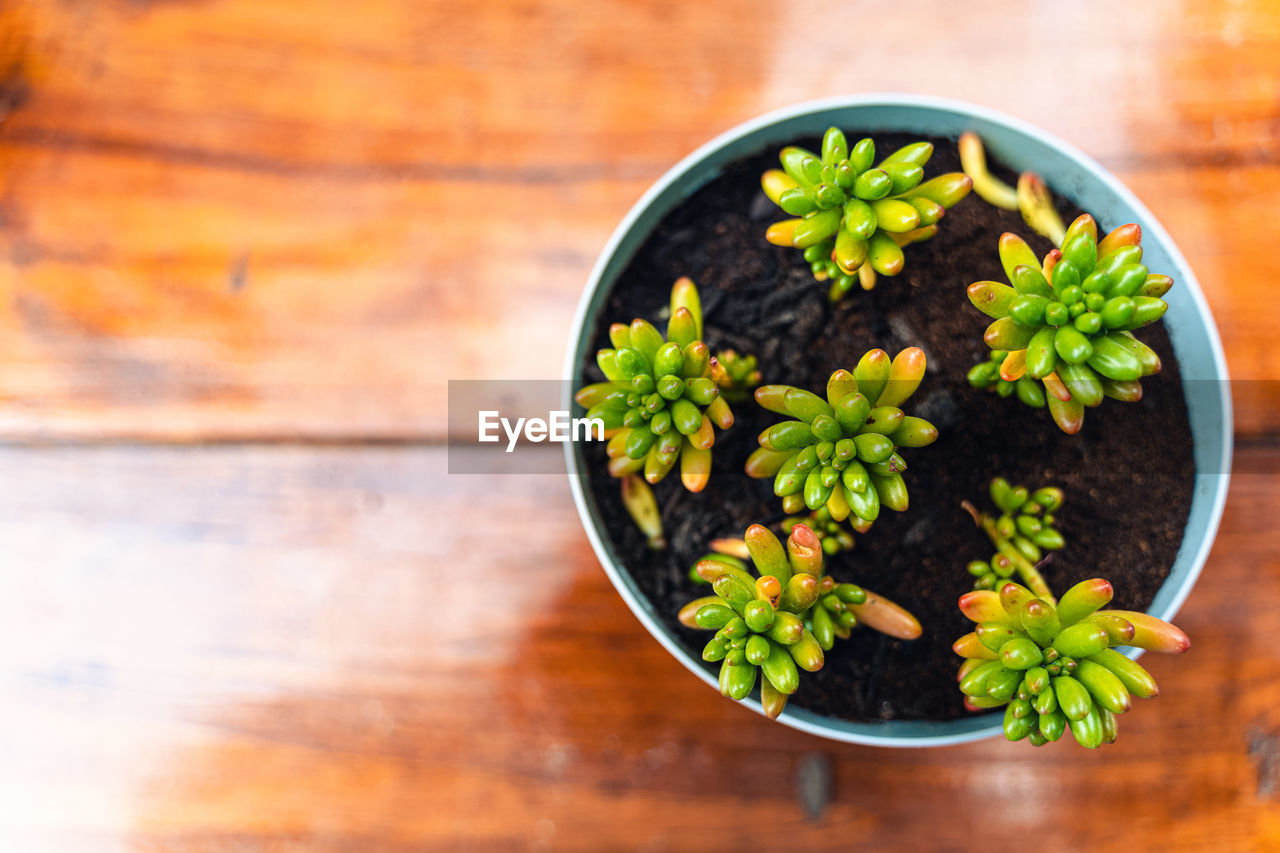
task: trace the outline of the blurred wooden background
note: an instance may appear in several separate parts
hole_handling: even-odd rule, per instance
[[[1262,0],[1045,3],[569,2],[158,0],[0,0],[0,465],[8,485],[0,499],[0,847],[10,851],[77,850],[762,849],[769,846],[963,850],[1014,842],[1041,850],[1276,849],[1280,844],[1280,448],[1277,443],[1280,144],[1280,7]],[[660,172],[709,137],[761,112],[810,98],[875,89],[950,95],[1008,111],[1066,138],[1118,173],[1168,227],[1202,280],[1237,381],[1238,473],[1215,554],[1180,620],[1196,642],[1184,659],[1151,661],[1165,693],[1125,719],[1120,743],[1100,753],[989,742],[927,752],[837,746],[772,724],[719,698],[669,658],[628,614],[595,562],[563,485],[544,478],[446,476],[446,379],[558,377],[573,309],[594,257],[621,216]]]

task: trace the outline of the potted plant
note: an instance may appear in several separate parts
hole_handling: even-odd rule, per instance
[[[965,709],[996,702],[1010,676],[996,678],[996,694],[976,702],[957,687],[954,642],[967,629],[957,598],[976,583],[997,597],[1010,585],[1053,607],[1052,589],[1073,589],[1104,561],[1123,612],[1168,620],[1186,597],[1208,553],[1225,498],[1230,451],[1230,404],[1217,332],[1191,273],[1162,229],[1129,192],[1087,157],[1033,127],[965,104],[906,96],[866,96],[806,104],[755,120],[721,136],[675,166],[632,209],[604,250],[580,304],[566,369],[575,389],[604,381],[596,353],[630,343],[612,323],[640,316],[641,350],[681,349],[681,364],[632,361],[623,379],[656,387],[629,401],[653,407],[630,447],[568,446],[570,480],[589,538],[623,599],[660,642],[699,677],[795,728],[846,741],[907,747],[951,743],[1026,727]],[[1114,248],[1089,230],[1088,221],[1112,230],[1133,223],[1143,234],[1141,283],[1168,301],[1168,313],[1142,337],[1163,368],[1137,399],[1128,359],[1099,357],[1097,368],[1071,332],[1063,333],[1069,400],[1058,400],[1071,435],[1027,402],[1023,318],[1033,337],[1058,284],[1053,333],[1067,323],[1087,340],[1104,305],[1070,290],[1071,265],[1047,276],[1048,295],[1018,302],[1017,316],[1000,326],[1014,337],[984,337],[986,327],[1013,297],[989,284],[1013,288],[1000,249],[1020,270],[1057,253],[1088,266],[1081,247]],[[825,562],[804,573],[789,564],[787,579],[812,577],[829,609],[793,596],[781,609],[770,598],[770,562],[742,548],[769,527]],[[788,659],[812,667],[784,708],[772,681],[760,705],[760,679],[746,677],[788,642],[749,639],[773,630],[765,606],[784,622],[801,621],[800,650]],[[993,517],[990,532],[973,506],[996,475],[1032,480],[1063,490],[1034,493],[1036,509]],[[922,632],[853,631],[864,583],[919,622]],[[861,388],[897,364],[886,352],[908,353],[898,378],[916,385],[898,398]],[[1121,300],[1099,322],[1098,334],[1122,334],[1134,318]],[[1113,397],[1130,401],[1075,418],[1106,379]],[[677,443],[666,424],[676,399],[685,399]],[[977,133],[992,161],[978,164],[965,132]],[[735,555],[698,561],[714,541]],[[1057,373],[1038,349],[1038,382]],[[1048,580],[1039,589],[1008,551]],[[831,617],[847,638],[824,646]],[[698,284],[667,297],[671,283],[686,276]],[[1020,681],[1007,700],[1025,718]],[[776,659],[781,686],[791,688],[790,667]],[[1004,233],[1022,234],[1027,250],[1000,240]],[[710,353],[705,365],[687,349],[696,342]],[[855,388],[868,406],[853,402],[834,408]],[[1049,734],[1057,733],[1056,708],[1045,712]],[[1122,287],[1133,286],[1139,274],[1126,268]],[[798,222],[778,225],[779,207]]]

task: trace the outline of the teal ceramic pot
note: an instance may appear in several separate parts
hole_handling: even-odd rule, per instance
[[[804,137],[820,136],[831,125],[867,132],[896,132],[955,137],[965,130],[977,131],[993,156],[1016,171],[1034,170],[1056,191],[1106,223],[1137,222],[1144,231],[1144,259],[1152,269],[1171,272],[1177,284],[1166,297],[1170,308],[1163,319],[1179,362],[1194,442],[1196,487],[1182,542],[1171,572],[1152,602],[1150,613],[1171,620],[1194,586],[1215,537],[1227,494],[1232,447],[1232,412],[1227,370],[1216,326],[1193,273],[1165,230],[1140,201],[1112,175],[1079,150],[1036,127],[990,110],[957,101],[910,95],[872,94],[811,101],[759,117],[718,136],[674,166],[647,191],[618,226],[596,263],[578,307],[564,376],[574,378],[598,319],[597,312],[614,281],[655,226],[674,208],[736,159]],[[955,744],[999,734],[1001,716],[997,713],[943,722],[914,721],[852,722],[822,716],[797,707],[788,707],[778,722],[822,737],[876,746],[917,747]],[[581,447],[566,444],[570,486],[587,535],[608,576],[628,606],[649,632],[696,676],[715,689],[715,679],[677,641],[640,592],[604,534],[599,509],[583,487]],[[762,714],[758,700],[743,702]]]

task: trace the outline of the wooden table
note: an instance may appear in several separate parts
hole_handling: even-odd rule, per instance
[[[7,850],[729,849],[999,849],[1275,849],[1280,843],[1280,454],[1277,437],[1280,144],[1280,8],[1260,0],[1040,3],[526,2],[174,0],[10,0],[0,10],[0,463],[7,487],[0,495],[0,846]],[[872,90],[926,91],[1004,109],[1066,138],[1119,174],[1167,226],[1201,277],[1237,380],[1238,470],[1216,550],[1179,620],[1196,641],[1187,657],[1150,661],[1165,694],[1125,719],[1120,743],[1099,753],[988,742],[926,752],[838,746],[770,723],[720,698],[684,671],[633,620],[598,568],[563,485],[539,478],[446,476],[446,379],[557,378],[576,300],[594,257],[625,210],[667,166],[715,134],[766,110],[816,96]]]

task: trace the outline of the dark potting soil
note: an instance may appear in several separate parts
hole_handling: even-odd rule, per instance
[[[791,704],[847,720],[945,720],[966,715],[954,677],[958,662],[949,645],[971,627],[956,608],[957,597],[971,588],[966,562],[990,558],[994,548],[961,507],[963,499],[988,509],[987,481],[998,474],[1029,487],[1059,485],[1067,496],[1057,522],[1068,543],[1042,570],[1057,594],[1081,579],[1103,575],[1116,588],[1114,607],[1144,610],[1174,564],[1189,510],[1194,481],[1191,435],[1176,362],[1162,324],[1138,333],[1163,359],[1163,373],[1143,381],[1144,398],[1131,405],[1110,400],[1087,412],[1081,433],[1067,437],[1043,411],[969,387],[965,372],[989,353],[981,337],[989,320],[969,304],[964,290],[973,280],[1004,280],[997,253],[998,236],[1007,230],[1022,234],[1041,255],[1052,247],[1032,234],[1016,213],[996,209],[972,194],[945,214],[935,239],[906,248],[906,270],[866,293],[857,288],[833,306],[797,250],[772,246],[762,239],[766,226],[784,216],[761,192],[759,176],[777,164],[775,151],[740,160],[685,201],[654,230],[615,283],[598,317],[595,337],[578,379],[600,381],[593,353],[608,344],[607,325],[643,316],[664,329],[670,286],[686,274],[700,287],[708,346],[758,354],[764,382],[790,384],[821,392],[835,368],[852,369],[863,352],[876,346],[893,354],[916,345],[926,351],[929,373],[905,409],[937,424],[941,437],[930,447],[905,450],[910,506],[903,514],[886,510],[852,550],[828,560],[834,577],[861,584],[909,608],[925,626],[922,638],[907,643],[861,628],[828,653],[823,671],[804,674]],[[691,599],[710,592],[689,580],[688,570],[716,537],[739,535],[752,523],[776,524],[784,516],[770,480],[749,480],[742,469],[761,429],[781,419],[749,400],[733,405],[736,423],[716,436],[711,483],[698,495],[684,491],[676,471],[655,487],[670,547],[652,552],[621,506],[618,482],[607,475],[603,445],[588,447],[589,486],[605,520],[605,534],[654,610],[696,659],[709,634],[681,627],[675,613]],[[926,177],[960,169],[954,139],[937,139]],[[912,139],[878,134],[876,145],[884,154]],[[1064,222],[1080,211],[1060,198]],[[1123,223],[1099,222],[1100,231]]]

